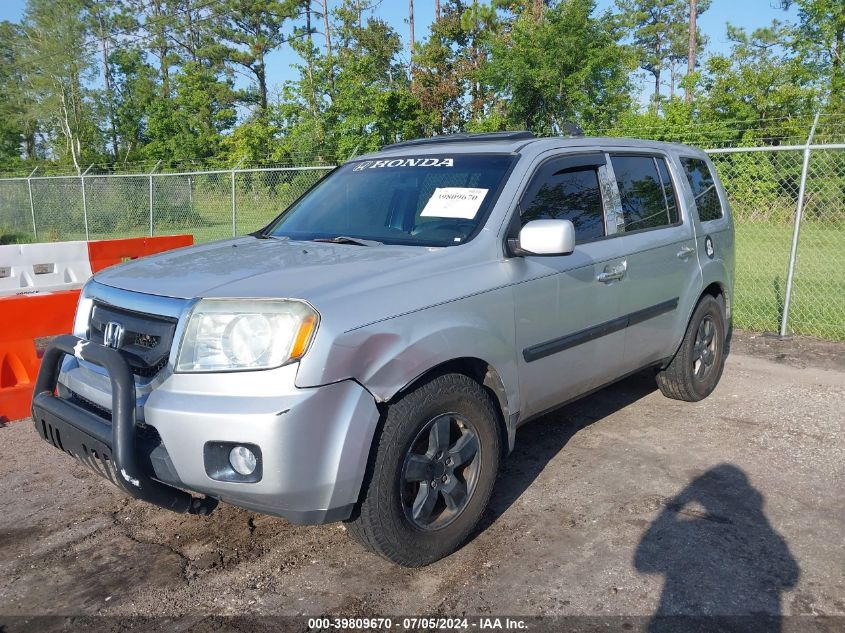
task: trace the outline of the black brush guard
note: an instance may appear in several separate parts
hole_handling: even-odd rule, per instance
[[[75,457],[91,468],[117,485],[133,497],[179,513],[208,514],[217,505],[217,500],[209,497],[200,498],[151,478],[142,467],[138,458],[135,409],[136,405],[135,383],[129,365],[118,351],[71,335],[62,335],[55,338],[45,351],[33,394],[32,415],[34,426],[44,440]],[[112,410],[111,423],[99,416],[67,400],[55,395],[61,363],[65,354],[79,358],[104,368],[109,375],[112,393]]]

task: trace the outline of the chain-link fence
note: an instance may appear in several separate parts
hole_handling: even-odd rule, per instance
[[[199,243],[250,232],[264,226],[332,168],[324,166],[140,174],[85,174],[81,176],[36,176],[0,179],[0,231],[22,235],[26,239],[45,241],[92,239],[180,233],[191,233]]]
[[[735,323],[738,327],[761,331],[805,334],[845,341],[845,145],[820,145],[816,146],[733,149],[709,151],[730,198],[736,230],[736,258]],[[792,280],[789,276],[790,262],[794,262]],[[796,220],[800,230],[795,243]]]
[[[845,340],[845,144],[708,149],[732,202],[737,236],[737,270],[734,315],[736,327],[760,331],[781,331]],[[87,174],[82,177],[37,176],[0,180],[0,232],[14,232],[38,241],[191,233],[198,243],[248,233],[266,224],[331,168],[327,167],[299,167],[142,174]],[[799,239],[794,243],[796,220],[800,227]]]

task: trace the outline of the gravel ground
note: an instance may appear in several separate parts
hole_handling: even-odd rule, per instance
[[[28,422],[11,423],[0,429],[0,616],[69,615],[167,616],[341,614],[651,616],[655,614],[845,615],[845,345],[796,338],[786,342],[738,333],[721,385],[709,399],[693,405],[663,398],[648,375],[635,376],[519,429],[516,451],[506,460],[488,513],[471,542],[453,556],[423,569],[405,570],[366,552],[349,539],[341,524],[305,528],[222,504],[210,517],[176,515],[124,497],[109,484],[40,440]]]

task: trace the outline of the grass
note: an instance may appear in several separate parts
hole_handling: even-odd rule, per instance
[[[802,226],[794,277],[788,329],[792,333],[845,341],[845,228],[831,228],[808,222]],[[774,332],[779,330],[783,309],[792,233],[791,225],[774,226],[763,224],[745,225],[741,224],[736,226],[736,282],[734,308],[734,326],[746,329]]]

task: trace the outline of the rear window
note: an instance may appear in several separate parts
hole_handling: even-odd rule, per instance
[[[699,217],[702,222],[719,219],[724,215],[714,179],[706,162],[696,158],[681,158],[681,163],[692,191]]]
[[[630,232],[663,227],[676,224],[679,217],[676,197],[664,158],[649,156],[611,155],[611,160],[619,191],[624,221],[624,232]]]

